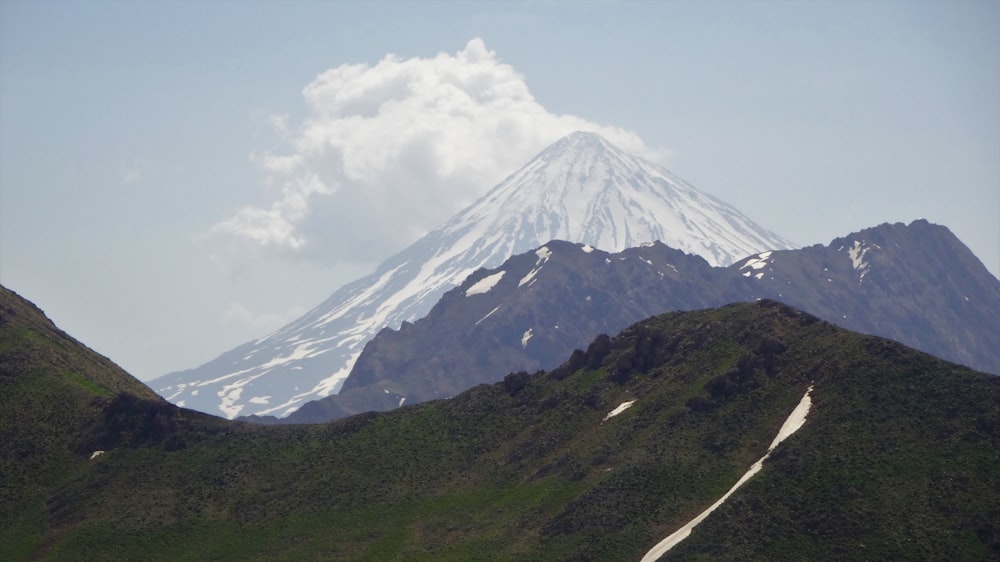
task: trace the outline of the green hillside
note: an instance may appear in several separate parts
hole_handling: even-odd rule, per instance
[[[500,384],[479,386],[452,399],[310,426],[259,426],[229,422],[166,405],[129,376],[56,330],[32,307],[5,290],[0,310],[0,420],[3,424],[0,559],[107,560],[638,560],[650,547],[720,497],[766,450],[782,422],[812,383],[813,407],[804,427],[776,450],[762,471],[667,556],[713,559],[942,558],[982,559],[1000,555],[1000,445],[1000,379],[949,364],[888,341],[847,332],[779,304],[767,301],[651,318],[613,338],[601,337],[552,373],[511,374]],[[605,420],[614,407],[633,399],[633,407]]]
[[[33,305],[7,289],[0,286],[0,524],[0,559],[20,559],[39,548],[48,529],[46,502],[53,490],[75,474],[81,466],[80,455],[75,450],[87,426],[100,416],[103,404],[118,393],[129,393],[147,400],[160,400],[153,392],[105,358],[84,347],[57,328]]]

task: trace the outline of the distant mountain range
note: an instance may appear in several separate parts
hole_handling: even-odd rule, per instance
[[[836,239],[830,245],[755,254],[727,267],[712,267],[703,259],[657,243],[610,254],[588,246],[555,241],[513,258],[496,268],[479,270],[443,297],[424,319],[380,332],[365,348],[339,394],[308,403],[282,421],[289,423],[321,422],[370,410],[389,410],[405,404],[452,396],[478,384],[495,382],[510,372],[554,368],[565,358],[600,334],[613,334],[649,315],[674,310],[690,310],[764,298],[783,301],[845,328],[890,338],[946,359],[1000,375],[1000,283],[947,228],[919,220],[909,224],[885,224]]]
[[[595,133],[577,132],[556,142],[451,220],[379,266],[373,274],[345,286],[301,318],[263,338],[238,347],[197,368],[165,375],[151,382],[156,391],[177,404],[230,418],[251,414],[287,415],[307,401],[338,393],[367,342],[383,327],[395,328],[424,316],[443,294],[480,268],[495,268],[510,257],[538,247],[554,239],[568,240],[614,252],[658,240],[680,250],[698,254],[713,265],[727,265],[754,252],[794,247],[790,242],[762,228],[732,207],[696,189],[652,163],[619,150]]]
[[[596,338],[552,372],[516,373],[445,399],[318,425],[262,426],[230,421],[170,405],[108,361],[57,329],[36,307],[0,286],[0,559],[5,560],[548,560],[635,561],[721,499],[726,500],[665,555],[663,560],[916,560],[990,560],[1000,557],[1000,380],[882,339],[849,332],[777,302],[767,300],[649,318],[612,337]],[[560,253],[583,248],[558,245],[542,264],[504,275],[489,291],[488,271],[459,288],[470,301],[499,290],[507,277],[540,290]],[[658,247],[644,254],[605,257],[656,269],[677,253]],[[800,428],[763,458],[792,417]],[[866,270],[863,283],[877,279],[875,250],[868,250]],[[758,471],[730,496],[726,494],[753,469]],[[803,418],[801,409],[807,390],[811,402]]]

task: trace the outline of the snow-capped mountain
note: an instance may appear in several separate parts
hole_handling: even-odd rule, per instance
[[[477,269],[497,267],[508,258],[558,238],[615,251],[658,240],[674,248],[702,256],[713,265],[727,265],[753,252],[793,247],[786,240],[758,226],[734,208],[694,188],[653,163],[623,152],[595,133],[576,132],[556,142],[448,222],[381,264],[374,274],[346,285],[303,317],[264,338],[244,344],[195,369],[163,375],[150,384],[167,399],[183,406],[231,418],[251,414],[286,416],[303,403],[338,392],[366,343],[380,330],[423,317],[446,291],[457,285]]]

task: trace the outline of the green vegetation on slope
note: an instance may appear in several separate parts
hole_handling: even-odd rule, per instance
[[[48,529],[46,501],[51,491],[72,476],[82,463],[74,451],[83,428],[100,414],[103,399],[124,392],[149,400],[160,400],[153,392],[105,358],[84,347],[57,328],[34,306],[7,289],[0,286],[0,438],[0,555],[0,559],[16,559],[24,557],[39,548]]]
[[[861,340],[856,359],[835,377],[826,379],[815,394],[813,411],[801,436],[775,451],[762,478],[749,482],[743,492],[716,512],[667,558],[680,560],[755,559],[814,559],[847,558],[887,560],[983,560],[1000,558],[1000,378],[986,379],[917,354],[884,340]]]
[[[815,383],[813,410],[804,428],[778,449],[760,474],[690,536],[691,556],[748,558],[851,557],[862,540],[874,556],[921,557],[932,552],[975,558],[995,547],[988,511],[1000,503],[996,439],[1000,381],[881,340],[845,332],[777,303],[762,302],[651,318],[613,338],[601,337],[552,373],[512,373],[500,384],[479,386],[454,398],[312,426],[256,426],[210,418],[119,389],[109,398],[60,374],[74,366],[33,361],[28,369],[17,369],[20,344],[7,345],[9,322],[0,326],[4,427],[21,436],[18,462],[3,456],[3,499],[14,496],[21,508],[3,510],[0,558],[218,560],[332,559],[357,560],[637,560],[646,550],[724,493],[763,452],[808,385]],[[925,495],[943,481],[958,499]],[[619,403],[636,400],[619,416],[604,419]],[[22,448],[34,438],[48,443],[43,451]],[[44,356],[48,336],[41,334],[35,356]],[[34,469],[8,473],[19,462]],[[108,452],[89,461],[96,448]]]

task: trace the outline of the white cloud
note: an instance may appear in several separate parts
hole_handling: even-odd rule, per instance
[[[265,184],[279,188],[276,198],[266,207],[246,206],[212,227],[212,231],[232,234],[274,249],[324,261],[378,261],[440,224],[507,176],[547,145],[576,130],[596,130],[623,148],[656,157],[635,134],[613,127],[600,126],[577,116],[552,114],[534,100],[522,76],[510,65],[504,63],[477,38],[454,55],[442,53],[432,58],[402,59],[390,53],[375,65],[347,64],[325,71],[302,90],[309,113],[300,125],[290,125],[287,115],[270,118],[276,133],[287,142],[286,152],[255,157],[265,174]]]
[[[241,208],[231,217],[213,226],[211,230],[217,232],[227,232],[240,235],[263,245],[269,245],[297,250],[304,246],[305,240],[301,234],[296,233],[296,225],[308,214],[309,200],[313,195],[333,193],[333,189],[329,188],[314,174],[307,173],[299,176],[290,176],[283,185],[280,198],[265,209],[249,206]],[[295,157],[273,157],[265,159],[264,167],[280,171],[293,170]]]

